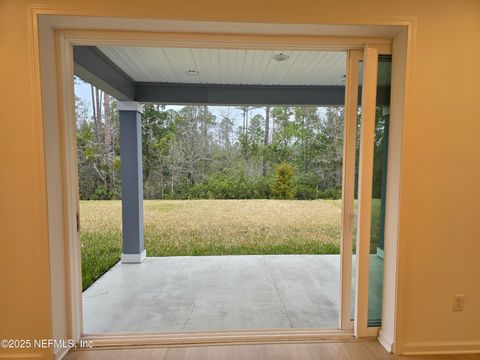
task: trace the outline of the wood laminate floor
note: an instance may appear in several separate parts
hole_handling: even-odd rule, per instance
[[[480,360],[480,354],[450,355],[408,356],[397,356],[388,354],[378,342],[372,341],[339,342],[329,343],[285,344],[238,345],[230,346],[211,346],[195,347],[132,349],[106,350],[93,350],[72,352],[66,356],[65,360],[128,360],[132,359],[141,360],[148,360],[152,359],[161,360],[248,360],[358,360],[476,360]]]

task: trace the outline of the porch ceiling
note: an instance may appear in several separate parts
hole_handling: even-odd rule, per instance
[[[214,49],[135,47],[121,46],[74,46],[74,62],[76,75],[120,100],[172,104],[255,105],[344,105],[344,86],[346,63],[346,51],[310,51]],[[379,99],[389,100],[389,89],[379,93]],[[378,83],[382,86],[381,75]]]
[[[172,48],[135,47],[103,46],[98,48],[114,63],[123,70],[136,82],[151,82],[242,85],[343,85],[346,66],[346,53],[342,51],[298,51],[270,50]],[[274,57],[279,54],[284,54],[287,58],[283,61],[277,61]]]

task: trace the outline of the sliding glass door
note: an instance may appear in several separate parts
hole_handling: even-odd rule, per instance
[[[349,54],[346,82],[344,172],[343,203],[342,284],[342,296],[341,329],[354,329],[356,337],[376,336],[381,323],[382,305],[384,248],[383,242],[385,211],[386,180],[388,157],[388,140],[389,120],[391,55],[380,53],[376,47],[367,46],[362,50],[351,50]]]

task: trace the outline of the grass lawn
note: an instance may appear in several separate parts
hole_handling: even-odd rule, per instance
[[[144,200],[145,244],[148,256],[213,255],[262,254],[338,254],[340,250],[341,220],[341,200],[292,201],[278,200]],[[120,259],[121,252],[121,201],[80,201],[83,289],[89,286]],[[374,203],[373,214],[378,213],[378,204]]]

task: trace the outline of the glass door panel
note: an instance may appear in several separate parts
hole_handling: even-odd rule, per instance
[[[382,304],[384,257],[384,233],[386,198],[386,183],[388,151],[388,136],[390,116],[390,90],[391,64],[392,60],[391,55],[381,55],[378,59],[377,86],[375,121],[375,132],[373,144],[373,164],[372,187],[371,219],[369,273],[368,316],[368,326],[373,327],[380,327],[382,315]]]
[[[381,323],[383,281],[383,262],[384,248],[383,244],[388,146],[391,56],[378,55],[376,48],[369,48],[368,59],[364,59],[362,53],[349,53],[349,70],[347,74],[346,93],[344,183],[344,217],[342,257],[343,271],[348,270],[348,274],[342,273],[344,291],[343,295],[347,294],[344,286],[348,285],[348,302],[342,298],[342,305],[349,309],[343,309],[342,328],[349,328],[344,324],[354,324],[355,332],[358,337],[371,336],[375,334],[367,328],[379,327]]]

